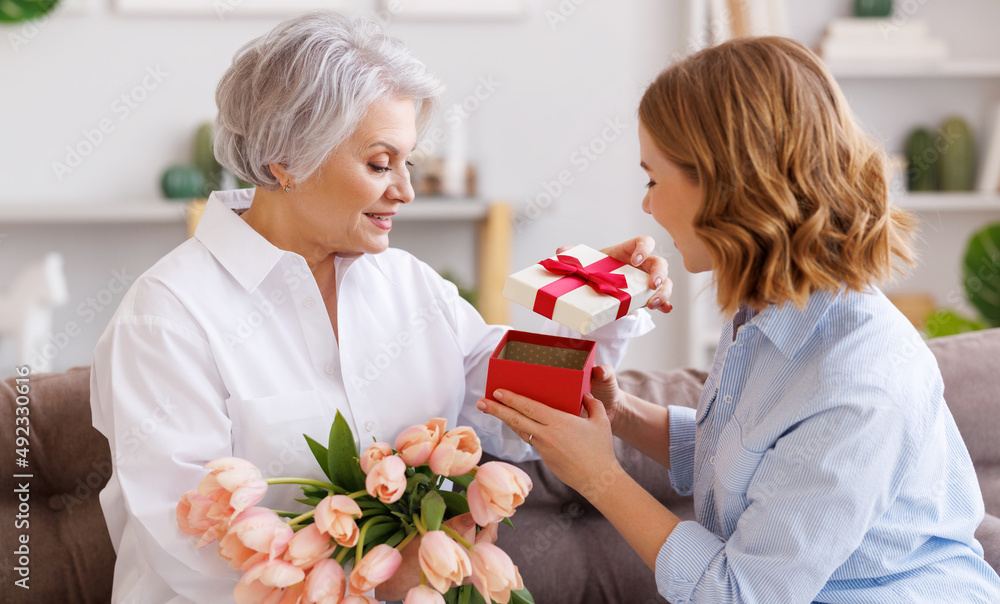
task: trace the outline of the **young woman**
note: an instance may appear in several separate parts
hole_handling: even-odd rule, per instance
[[[875,285],[892,274],[894,261],[911,265],[913,219],[890,204],[883,153],[859,128],[833,78],[815,55],[796,41],[771,37],[737,39],[695,54],[664,71],[647,90],[639,106],[641,165],[650,178],[642,208],[670,233],[689,272],[713,271],[720,308],[734,316],[726,325],[697,409],[657,406],[620,391],[610,367],[595,369],[592,396],[585,399],[586,417],[574,417],[504,390],[477,404],[534,445],[550,469],[602,511],[656,574],[659,593],[671,602],[713,603],[906,602],[1000,602],[1000,578],[985,561],[973,534],[985,512],[973,465],[947,406],[937,362],[911,326]],[[669,468],[673,488],[694,497],[697,522],[682,522],[623,472],[612,451],[612,433]]]

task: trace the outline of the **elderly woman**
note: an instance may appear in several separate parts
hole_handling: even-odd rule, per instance
[[[113,600],[132,602],[228,602],[239,576],[210,548],[198,549],[177,527],[173,512],[180,495],[200,481],[207,460],[233,455],[253,461],[268,476],[320,476],[301,434],[323,440],[337,410],[345,416],[361,441],[392,440],[403,428],[436,417],[475,428],[488,452],[514,460],[528,457],[532,450],[502,423],[474,408],[485,386],[488,358],[506,328],[486,325],[473,308],[457,296],[455,287],[408,253],[387,248],[393,215],[413,199],[407,160],[433,109],[440,85],[405,48],[374,25],[329,14],[314,14],[288,21],[241,49],[219,84],[216,153],[221,162],[256,189],[213,193],[194,237],[168,254],[132,285],[95,349],[91,384],[94,425],[109,438],[115,473],[100,497],[118,557]],[[649,306],[665,308],[669,289],[665,261],[651,255],[652,241],[642,237],[609,249],[610,254],[642,267],[661,290]],[[600,362],[617,364],[628,340],[649,330],[650,319],[643,311],[597,332]],[[296,489],[274,487],[263,504],[290,510]],[[390,590],[379,597],[402,597]]]

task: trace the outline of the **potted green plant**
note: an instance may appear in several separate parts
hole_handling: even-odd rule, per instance
[[[980,318],[966,317],[952,310],[939,310],[931,314],[925,322],[925,331],[929,337],[936,337],[995,327],[1000,327],[1000,222],[985,226],[973,233],[968,241],[962,263],[962,281],[966,300],[979,312]]]

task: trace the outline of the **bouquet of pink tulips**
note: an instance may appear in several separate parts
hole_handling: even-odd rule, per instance
[[[498,461],[478,466],[482,453],[480,442],[472,428],[462,426],[445,431],[446,420],[438,418],[406,429],[397,437],[394,450],[388,443],[376,442],[359,455],[349,426],[338,411],[326,447],[306,436],[307,443],[329,482],[304,478],[263,478],[257,466],[238,458],[219,458],[204,465],[210,472],[195,489],[184,494],[177,506],[177,521],[182,531],[198,537],[198,548],[218,540],[218,553],[233,568],[245,572],[233,592],[237,603],[313,604],[357,604],[378,602],[364,595],[390,578],[402,564],[402,549],[420,534],[418,559],[421,570],[420,584],[409,590],[404,604],[534,603],[508,555],[492,543],[499,522],[512,525],[509,518],[531,490],[531,479],[520,469]],[[254,506],[262,500],[270,484],[299,484],[304,495],[298,501],[314,508],[302,514]],[[470,511],[476,526],[462,534],[447,521]],[[446,477],[463,492],[441,490]],[[354,565],[346,575],[343,567],[352,561]]]

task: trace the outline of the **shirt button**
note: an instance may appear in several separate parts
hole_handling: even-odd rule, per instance
[[[372,432],[374,428],[374,423],[370,421],[367,421],[364,426],[367,432]]]
[[[306,308],[311,308],[314,304],[314,299],[310,297],[305,299],[303,303]]]
[[[714,465],[716,460],[716,458],[714,455],[710,457],[709,462],[710,464]]]
[[[324,370],[326,374],[330,375],[334,373],[335,369],[335,367],[331,364],[329,364],[325,366]]]
[[[732,402],[732,398],[730,395],[726,395],[724,398],[724,402],[727,403],[728,403]]]

